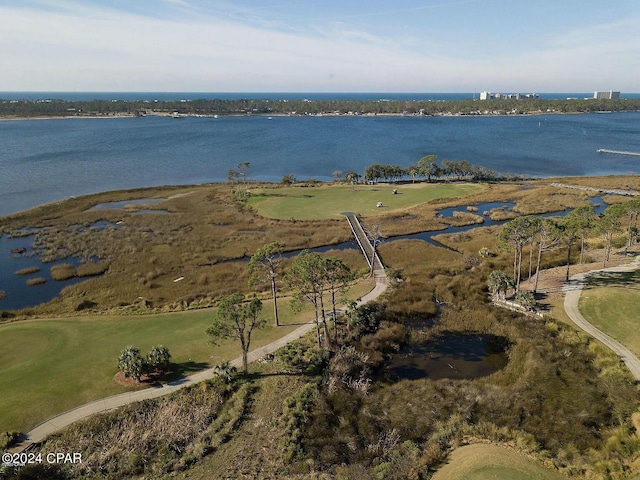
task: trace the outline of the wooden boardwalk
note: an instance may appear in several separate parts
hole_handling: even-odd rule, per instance
[[[347,219],[354,235],[356,242],[359,246],[375,278],[386,278],[384,267],[376,251],[372,245],[357,217],[354,212],[345,212],[343,214]]]

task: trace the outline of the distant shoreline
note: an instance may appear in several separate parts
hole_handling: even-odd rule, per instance
[[[231,117],[334,117],[370,118],[381,117],[414,117],[418,118],[423,117],[519,117],[549,115],[573,115],[615,113],[638,113],[640,110],[625,110],[612,112],[536,112],[514,113],[475,113],[471,114],[446,112],[434,114],[398,113],[338,113],[328,112],[316,114],[282,113],[240,113],[234,114],[230,113],[212,114],[180,114],[178,118],[208,118]],[[41,115],[32,117],[18,116],[0,116],[0,122],[13,121],[40,120],[95,119],[114,119],[152,117],[176,118],[171,114],[164,112],[154,112],[143,115],[129,114],[105,115],[78,115],[62,116],[58,115],[46,116]]]

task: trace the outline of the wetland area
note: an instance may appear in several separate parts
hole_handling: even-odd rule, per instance
[[[110,144],[115,158],[123,136],[134,135],[140,158],[123,165],[96,162],[85,135],[99,125],[83,120],[68,132],[77,139],[80,153],[40,151],[22,158],[38,171],[71,167],[82,187],[68,199],[32,196],[29,204],[3,201],[6,216],[0,218],[1,338],[12,347],[0,353],[0,385],[6,394],[0,401],[0,431],[25,431],[41,420],[83,403],[132,389],[115,383],[117,352],[130,343],[146,349],[161,342],[171,349],[174,379],[236,357],[238,347],[231,342],[213,348],[204,335],[219,300],[230,293],[255,291],[265,304],[271,299],[267,283],[248,288],[247,261],[260,246],[276,241],[286,245],[281,267],[286,272],[302,249],[344,261],[356,276],[347,295],[356,300],[373,287],[367,264],[351,239],[351,230],[339,212],[358,211],[365,226],[379,227],[383,237],[377,250],[388,269],[390,291],[368,311],[351,312],[337,321],[335,344],[318,347],[306,338],[283,354],[252,364],[249,379],[237,378],[227,386],[214,382],[170,398],[106,414],[113,429],[104,430],[100,416],[82,421],[41,447],[69,449],[82,444],[88,463],[117,478],[183,469],[190,478],[207,478],[207,470],[238,476],[238,466],[277,465],[272,471],[296,475],[311,468],[352,478],[387,467],[409,479],[411,468],[433,473],[454,449],[470,439],[517,446],[517,451],[543,462],[548,470],[570,475],[596,471],[599,466],[631,472],[638,452],[626,447],[636,441],[632,419],[639,405],[637,389],[617,358],[568,325],[550,316],[533,318],[491,305],[486,286],[490,271],[513,269],[513,253],[498,247],[497,231],[517,215],[560,217],[582,204],[595,206],[597,214],[624,198],[550,185],[555,181],[588,187],[640,190],[640,182],[631,165],[616,163],[619,176],[519,179],[490,183],[444,180],[351,185],[343,182],[298,181],[294,186],[265,181],[263,161],[251,156],[252,180],[246,184],[201,183],[238,164],[201,160],[196,152],[180,170],[194,166],[192,178],[176,176],[176,185],[141,188],[140,174],[153,183],[170,183],[162,162],[176,164],[177,152],[154,153],[158,168],[151,167],[143,140],[162,143],[147,127],[182,131],[199,148],[211,147],[215,119],[189,119],[171,127],[162,119],[121,119],[109,124]],[[504,119],[452,119],[452,123],[397,119],[297,119],[323,122],[330,132],[350,121],[372,120],[375,128],[404,125],[417,142],[399,152],[412,162],[457,120],[496,130]],[[180,439],[171,436],[188,426],[178,426],[142,447],[117,443],[160,430],[160,423],[147,426],[141,418],[162,422],[174,411],[208,401],[211,388],[228,407],[207,415],[212,424],[188,425],[189,433]],[[633,148],[633,114],[550,119],[565,133],[575,132],[577,144],[607,123]],[[270,326],[256,335],[255,346],[264,345],[314,318],[310,307],[298,313],[287,306],[294,290],[280,283],[283,328]],[[129,171],[134,185],[104,184],[111,192],[97,193],[93,181],[103,169]],[[266,135],[266,119],[222,119],[220,128],[254,128],[254,135]],[[558,169],[581,167],[597,173],[609,159],[580,163],[582,153]],[[543,269],[561,265],[567,254],[561,249],[544,254]],[[313,169],[289,158],[277,176],[297,164],[305,177],[317,175]],[[95,439],[122,446],[101,458]],[[598,257],[602,241],[595,232],[588,241],[590,256]],[[121,456],[130,447],[146,466],[134,466]],[[227,442],[214,445],[209,428],[222,428]],[[58,127],[47,122],[34,124],[54,138]],[[258,452],[250,445],[265,444],[269,437],[279,446]],[[226,415],[236,415],[233,430],[224,430]],[[428,326],[426,336],[412,330],[419,321]],[[195,130],[183,131],[183,125],[201,121]],[[530,125],[525,118],[515,119],[520,129]],[[548,159],[544,152],[526,164]]]

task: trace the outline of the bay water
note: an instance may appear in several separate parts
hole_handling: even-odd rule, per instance
[[[84,194],[137,187],[217,182],[226,181],[228,171],[242,162],[250,162],[250,178],[263,181],[280,181],[284,175],[293,174],[299,179],[331,180],[333,171],[354,169],[362,174],[370,163],[383,163],[406,166],[416,163],[423,155],[436,154],[440,160],[464,160],[501,172],[537,177],[624,174],[640,174],[640,156],[598,153],[598,149],[640,152],[640,112],[601,114],[504,116],[442,116],[430,117],[374,116],[370,117],[342,116],[289,117],[285,116],[235,116],[171,118],[151,116],[136,118],[84,118],[0,121],[0,215],[6,215],[42,204]]]

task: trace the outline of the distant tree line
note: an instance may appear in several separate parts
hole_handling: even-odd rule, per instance
[[[68,101],[58,99],[42,100],[14,100],[0,99],[0,116],[19,116],[23,117],[46,116],[64,116],[160,113],[177,113],[189,115],[237,115],[260,114],[313,115],[323,114],[358,115],[441,115],[445,114],[466,115],[552,113],[582,113],[604,111],[640,111],[640,99],[533,99],[498,99],[483,101],[473,99],[440,101],[418,100],[278,100],[236,99],[232,100],[212,99],[180,100],[176,101],[110,100]]]
[[[444,178],[454,178],[472,181],[493,180],[504,178],[496,172],[479,165],[474,165],[465,160],[458,161],[444,160],[438,164],[436,155],[428,155],[421,158],[416,165],[406,167],[384,164],[371,164],[365,169],[363,178],[353,172],[349,172],[346,177],[347,181],[356,182],[361,177],[367,182],[372,182],[376,183],[381,180],[394,182],[403,179],[410,178],[414,181],[419,177],[423,178],[430,182]]]

